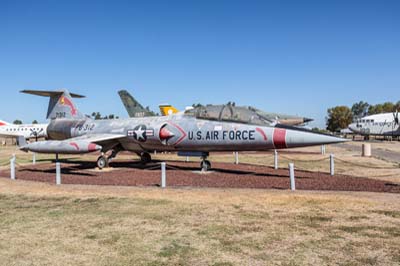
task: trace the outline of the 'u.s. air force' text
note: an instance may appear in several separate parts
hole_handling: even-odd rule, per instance
[[[189,131],[188,134],[188,139],[191,140],[255,140],[255,130],[245,130],[239,131],[199,131],[193,132],[195,131]]]

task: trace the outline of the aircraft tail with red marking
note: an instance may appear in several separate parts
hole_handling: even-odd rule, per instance
[[[50,91],[26,90],[20,91],[23,93],[46,97],[50,97],[47,115],[47,119],[60,119],[64,118],[69,119],[82,119],[86,116],[80,112],[77,108],[72,99],[73,98],[84,98],[85,96],[80,95],[67,92],[69,91],[62,89],[64,90]]]
[[[12,125],[10,123],[6,122],[7,121],[0,120],[0,126],[5,126]]]

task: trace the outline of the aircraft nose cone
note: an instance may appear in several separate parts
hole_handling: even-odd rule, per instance
[[[352,123],[354,124],[350,124],[348,127],[351,131],[356,132],[357,130],[356,124]]]
[[[306,123],[314,121],[314,119],[310,118],[303,118],[303,123]]]
[[[292,130],[288,130],[287,133],[287,145],[289,148],[292,147],[299,147],[317,145],[328,144],[332,144],[344,142],[348,141],[349,140],[329,135],[313,133],[314,132],[298,131]]]

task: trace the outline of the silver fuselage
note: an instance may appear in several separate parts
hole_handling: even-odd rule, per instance
[[[262,151],[272,149],[290,148],[341,142],[342,140],[334,137],[307,132],[254,125],[235,123],[203,120],[181,114],[170,116],[120,119],[112,120],[93,120],[89,119],[79,120],[56,119],[51,121],[48,127],[48,133],[49,139],[58,140],[64,140],[85,135],[107,134],[122,135],[118,140],[118,144],[125,150],[134,152],[151,151],[202,151],[206,152],[221,151]],[[160,138],[160,130],[165,127],[172,133],[173,137],[166,139]],[[114,143],[110,146],[103,144],[103,152],[113,148]]]

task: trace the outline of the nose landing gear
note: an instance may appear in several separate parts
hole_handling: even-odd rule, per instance
[[[210,161],[207,160],[207,157],[202,157],[202,160],[200,165],[201,169],[202,172],[206,172],[211,169],[211,165]]]

